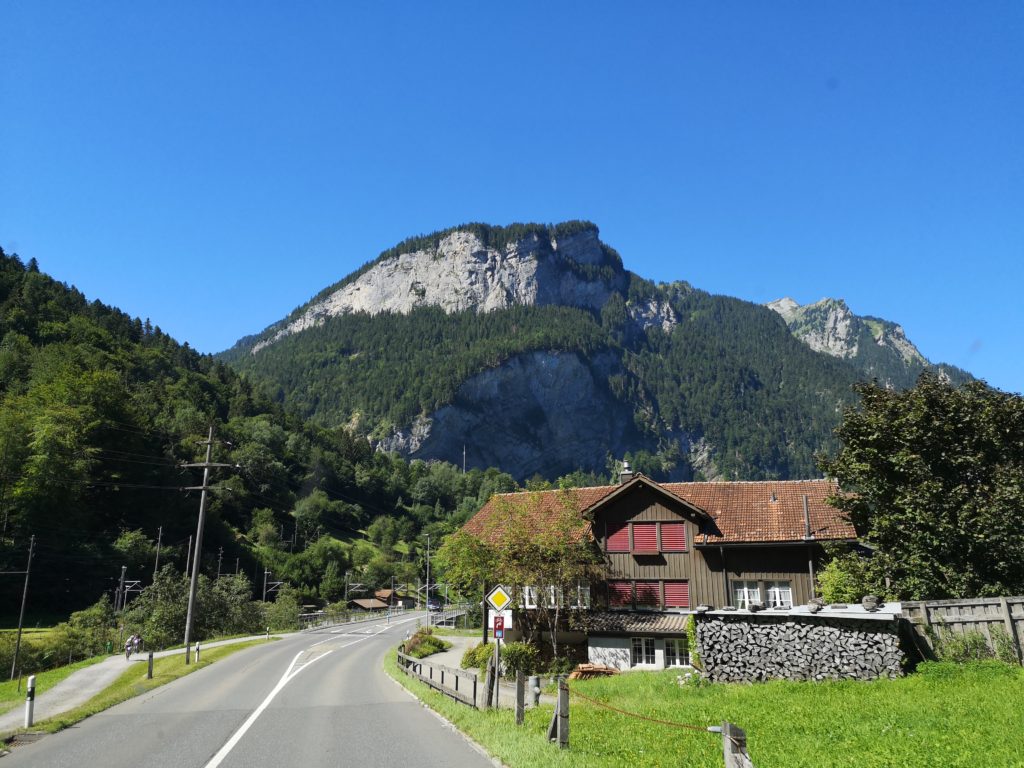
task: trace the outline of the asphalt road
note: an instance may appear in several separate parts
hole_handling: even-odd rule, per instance
[[[17,748],[0,760],[0,768],[23,766],[127,768],[245,768],[303,766],[436,766],[476,768],[494,765],[386,676],[382,668],[383,655],[414,627],[415,617],[290,637],[274,643],[243,650],[211,666],[89,718],[77,726]]]

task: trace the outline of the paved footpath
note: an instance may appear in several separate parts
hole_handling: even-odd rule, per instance
[[[122,654],[116,654],[100,662],[76,671],[55,686],[36,696],[33,721],[38,722],[78,707],[111,685],[130,665],[148,662],[148,652],[144,651],[126,660]],[[12,710],[0,716],[0,738],[24,726],[25,708],[23,703]],[[203,649],[267,638],[265,634],[200,643]],[[154,652],[154,659],[184,653],[183,648]],[[275,634],[271,637],[283,637],[284,635]]]

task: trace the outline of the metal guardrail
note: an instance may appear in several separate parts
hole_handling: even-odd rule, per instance
[[[392,609],[388,611],[383,610],[375,611],[346,611],[333,614],[322,611],[308,614],[299,614],[300,626],[303,631],[338,626],[366,621],[374,621],[417,612],[413,609]]]
[[[456,700],[476,708],[477,701],[478,678],[476,673],[423,661],[399,651],[397,655],[398,665],[406,674],[419,680],[438,691]]]

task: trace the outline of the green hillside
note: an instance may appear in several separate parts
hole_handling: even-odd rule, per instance
[[[301,590],[305,600],[339,598],[339,575],[352,570],[353,579],[375,586],[417,577],[426,532],[440,535],[459,523],[495,490],[510,490],[513,480],[493,470],[466,473],[446,464],[426,465],[373,451],[364,435],[308,424],[284,411],[226,365],[175,341],[149,322],[133,318],[43,274],[36,265],[0,251],[0,564],[3,570],[23,570],[30,535],[37,537],[28,610],[63,613],[90,603],[114,587],[124,565],[129,579],[151,582],[160,527],[160,563],[184,567],[188,540],[195,528],[199,493],[182,489],[201,484],[201,473],[179,465],[203,459],[207,430],[212,423],[217,440],[212,460],[236,466],[215,470],[202,561],[206,573],[242,571],[261,586],[264,567]],[[21,579],[9,576],[0,581],[0,596],[9,616],[20,604]]]

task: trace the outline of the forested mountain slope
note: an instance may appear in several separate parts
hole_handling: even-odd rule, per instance
[[[493,491],[514,488],[511,478],[495,471],[463,473],[452,465],[413,462],[374,451],[363,435],[311,425],[288,415],[227,366],[172,339],[151,324],[104,305],[40,272],[34,260],[27,263],[0,250],[0,571],[24,570],[30,535],[36,539],[28,610],[69,611],[90,603],[115,587],[125,565],[127,580],[151,581],[160,536],[160,563],[184,567],[189,536],[195,531],[199,493],[182,490],[201,483],[201,472],[181,468],[182,463],[203,460],[208,427],[215,426],[214,461],[234,466],[215,470],[203,556],[204,573],[241,571],[262,582],[264,567],[302,591],[304,599],[337,599],[343,590],[344,572],[370,586],[389,584],[391,576],[414,581],[421,570],[422,532],[444,533],[474,511]],[[22,579],[9,576],[0,581],[0,618],[16,611],[21,595]]]
[[[550,478],[578,469],[604,472],[610,461],[628,454],[639,468],[658,477],[751,479],[815,476],[814,453],[831,447],[831,433],[865,368],[857,361],[817,351],[793,334],[778,311],[695,289],[685,282],[657,285],[625,270],[617,252],[599,240],[597,226],[585,221],[556,225],[466,225],[407,240],[327,289],[263,332],[242,340],[220,358],[265,385],[270,396],[324,426],[359,425],[370,432],[379,445],[412,456],[502,468],[521,479],[537,474]],[[915,372],[928,363],[914,359]]]

